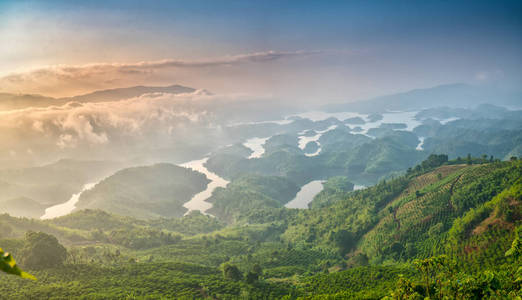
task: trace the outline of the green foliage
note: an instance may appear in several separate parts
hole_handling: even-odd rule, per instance
[[[1,298],[20,300],[25,299],[150,299],[199,299],[203,298],[226,299],[236,299],[243,295],[250,295],[246,298],[262,298],[279,299],[290,293],[292,289],[286,284],[261,281],[251,285],[244,282],[225,279],[218,268],[184,263],[144,263],[139,262],[116,266],[107,266],[96,264],[84,264],[68,266],[36,271],[39,281],[35,283],[28,281],[22,281],[15,278],[2,278],[3,283],[0,287]]]
[[[223,265],[223,274],[224,278],[230,280],[237,281],[241,280],[243,276],[241,272],[238,268],[237,266],[233,265],[227,263]]]
[[[358,267],[330,274],[319,274],[306,278],[298,286],[299,290],[308,298],[315,299],[379,299],[383,297],[394,287],[396,278],[401,274],[411,276],[414,274],[412,269],[407,266],[369,266],[365,267]]]
[[[22,264],[28,268],[35,269],[47,268],[61,266],[65,261],[67,254],[66,250],[58,241],[54,236],[46,234],[42,232],[31,232],[31,231],[26,234],[24,247],[21,251],[22,259]]]
[[[510,249],[504,254],[507,256],[511,256],[515,258],[516,259],[522,256],[522,226],[520,226],[516,228],[516,233],[515,238],[512,243]]]
[[[522,281],[520,246],[521,207],[520,162],[454,164],[450,161],[428,171],[385,180],[364,190],[350,191],[347,178],[334,177],[313,202],[311,209],[301,210],[283,208],[284,199],[275,196],[293,186],[280,177],[246,176],[234,180],[237,186],[221,200],[238,205],[228,212],[234,223],[225,225],[218,219],[195,212],[181,218],[140,220],[93,210],[77,212],[66,217],[45,221],[0,216],[0,224],[10,227],[9,237],[19,237],[25,230],[38,229],[67,241],[68,255],[63,265],[37,266],[34,273],[39,279],[38,285],[12,277],[5,279],[7,284],[0,286],[0,294],[10,299],[52,298],[119,299],[131,298],[146,299],[170,298],[259,299],[379,299],[387,296],[392,299],[448,299],[513,298],[520,294]],[[4,238],[0,243],[25,262],[28,242]],[[73,234],[83,239],[64,239]],[[42,245],[53,244],[48,237]]]
[[[354,186],[354,184],[349,181],[347,177],[343,176],[333,176],[335,177],[330,177],[327,181],[323,183],[323,189],[327,191],[336,192],[348,192],[353,190]]]
[[[190,200],[192,196],[204,190],[209,182],[204,174],[185,168],[169,164],[163,163],[150,166],[129,168],[121,170],[100,182],[93,188],[82,193],[76,206],[80,208],[101,209],[121,215],[139,218],[180,217],[188,210],[183,207],[184,203]]]
[[[230,223],[232,223],[242,215],[255,209],[274,208],[281,207],[295,196],[300,188],[293,182],[283,177],[248,175],[250,176],[241,177],[229,183],[226,189],[220,188],[216,189],[211,197],[207,200],[213,203],[213,206],[208,212]]]
[[[208,233],[219,230],[225,227],[225,224],[218,219],[209,215],[205,215],[200,212],[195,210],[181,218],[163,218],[150,220],[148,224],[154,228],[163,229],[187,235],[193,235],[205,233]]]
[[[507,266],[504,271],[495,271],[485,270],[470,274],[460,271],[455,263],[451,261],[445,256],[440,256],[414,261],[414,263],[422,275],[422,287],[410,279],[401,277],[397,283],[396,287],[387,299],[424,299],[424,297],[432,299],[511,299],[520,292],[520,284],[509,274],[514,266]]]
[[[36,280],[36,278],[32,275],[21,270],[17,265],[14,259],[11,254],[7,253],[5,253],[0,247],[0,270],[8,274],[10,274],[22,277],[22,278],[26,278]]]

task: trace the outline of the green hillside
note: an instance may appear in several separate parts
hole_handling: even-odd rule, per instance
[[[388,179],[363,190],[351,191],[352,186],[346,177],[334,177],[325,184],[327,188],[316,197],[308,210],[287,209],[282,206],[296,189],[295,185],[277,177],[247,177],[231,182],[231,188],[215,191],[213,202],[236,208],[230,211],[215,209],[217,218],[196,213],[180,218],[135,219],[131,217],[122,217],[98,210],[82,210],[57,219],[42,221],[2,216],[0,220],[0,246],[22,258],[30,241],[23,236],[27,230],[48,232],[67,247],[67,257],[62,266],[38,267],[21,260],[21,266],[39,279],[31,284],[17,278],[5,277],[0,292],[11,299],[44,298],[59,299],[84,297],[88,299],[155,299],[159,297],[189,299],[382,299],[422,299],[428,295],[433,299],[515,299],[521,292],[522,179],[522,161],[492,162],[488,159],[471,158],[467,164],[456,160],[448,161],[446,155],[433,155],[403,175]]]
[[[81,209],[85,208],[100,209],[122,215],[144,218],[182,216],[187,210],[182,204],[190,200],[192,196],[205,189],[209,181],[204,174],[188,169],[169,164],[157,164],[152,166],[129,168],[121,170],[97,184],[93,189],[85,191],[80,197],[76,208]]]

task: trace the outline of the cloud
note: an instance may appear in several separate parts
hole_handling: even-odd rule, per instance
[[[239,65],[253,63],[262,63],[280,60],[288,58],[312,55],[320,53],[319,51],[292,51],[288,52],[276,51],[267,51],[210,59],[189,61],[169,59],[154,61],[144,61],[132,63],[97,63],[82,65],[56,65],[35,69],[27,72],[13,73],[0,78],[0,84],[6,91],[40,92],[51,94],[69,89],[78,90],[101,88],[114,83],[124,83],[135,80],[140,81],[153,78],[157,73],[175,70],[197,69]]]
[[[121,101],[89,103],[70,102],[64,105],[41,108],[32,107],[18,110],[0,111],[0,154],[14,152],[22,153],[28,149],[36,149],[40,152],[56,153],[63,150],[78,151],[97,151],[101,149],[109,149],[114,153],[116,149],[125,149],[129,151],[150,147],[155,148],[169,147],[177,143],[194,141],[207,130],[214,128],[220,110],[228,103],[249,99],[245,96],[210,95],[202,91],[197,91],[193,93],[175,94],[152,93]]]

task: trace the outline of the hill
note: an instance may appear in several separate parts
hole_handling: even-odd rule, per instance
[[[0,93],[0,111],[7,110],[21,109],[31,107],[47,107],[53,105],[62,105],[68,102],[98,102],[117,101],[140,96],[149,93],[167,93],[171,94],[190,93],[194,92],[195,89],[178,85],[172,85],[163,87],[157,86],[138,86],[103,90],[95,91],[91,93],[70,97],[56,98],[39,95]]]
[[[190,200],[192,196],[204,190],[209,182],[205,175],[195,171],[170,164],[157,164],[152,166],[128,168],[121,170],[100,182],[92,189],[82,193],[77,204],[78,209],[88,208],[93,209],[101,209],[122,215],[143,218],[149,218],[162,216],[167,217],[180,217],[188,210],[182,205]]]
[[[61,105],[66,103],[64,101],[53,98],[40,95],[20,94],[0,93],[0,111],[5,110],[10,110],[21,109],[29,107],[47,107],[53,105]]]
[[[519,246],[522,233],[522,161],[499,161],[472,157],[463,161],[448,159],[447,155],[433,155],[417,166],[410,168],[406,174],[380,181],[377,185],[353,192],[347,178],[338,176],[314,200],[308,209],[287,209],[278,205],[254,205],[234,215],[234,221],[227,225],[212,217],[195,213],[179,218],[133,219],[97,210],[83,210],[61,218],[43,221],[0,216],[0,245],[17,255],[25,242],[19,238],[28,230],[39,230],[55,235],[68,246],[69,256],[65,266],[32,271],[41,281],[37,284],[27,284],[15,278],[3,278],[8,284],[1,286],[1,294],[13,299],[48,296],[57,299],[76,295],[80,289],[88,297],[110,299],[159,294],[165,284],[169,286],[164,295],[183,295],[189,298],[255,298],[263,297],[283,299],[380,299],[384,297],[441,298],[482,299],[512,298],[520,293],[519,273],[522,262]],[[280,203],[285,201],[270,194],[272,186],[286,191],[285,181],[279,178],[252,177],[238,180],[236,189],[240,192],[245,188],[256,197],[248,198],[239,193],[230,205],[246,207],[255,200],[269,198]],[[159,174],[152,166],[150,170],[127,170],[133,172]]]
[[[111,89],[97,91],[90,93],[66,98],[62,98],[59,100],[69,102],[69,101],[84,102],[99,102],[116,101],[140,96],[144,94],[151,93],[166,93],[170,94],[191,93],[197,90],[179,85],[178,85],[172,85],[163,87],[157,86],[136,86],[132,87]]]
[[[84,184],[90,182],[97,181],[106,176],[120,167],[120,163],[108,161],[84,161],[78,160],[64,159],[56,162],[37,167],[23,168],[13,168],[0,170],[0,186],[2,190],[0,194],[0,212],[7,212],[18,216],[35,217],[39,217],[43,215],[47,207],[66,202],[74,194],[81,190]]]
[[[459,83],[453,84],[441,85],[429,88],[411,90],[406,92],[382,96],[362,101],[327,105],[322,108],[330,112],[347,111],[354,111],[364,113],[395,111],[413,111],[440,106],[459,107],[474,107],[480,104],[489,102],[494,98],[496,104],[517,107],[522,106],[520,99],[520,93],[511,93],[505,92],[495,89]]]

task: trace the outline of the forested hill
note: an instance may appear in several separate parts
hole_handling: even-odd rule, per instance
[[[67,216],[47,221],[17,218],[4,215],[0,216],[0,246],[18,256],[22,266],[39,280],[35,282],[4,276],[0,288],[0,295],[13,299],[50,298],[129,299],[184,298],[231,299],[379,299],[387,296],[393,299],[467,299],[498,298],[514,299],[522,293],[522,196],[522,161],[515,159],[502,162],[482,157],[449,161],[446,155],[433,155],[404,175],[382,181],[372,187],[357,191],[348,191],[339,179],[316,196],[309,209],[289,209],[275,205],[262,206],[256,201],[256,209],[245,210],[230,223],[195,212],[181,218],[167,218],[144,220],[118,216],[98,210],[83,210]],[[53,234],[67,249],[67,254],[52,265],[42,265],[32,258],[41,254],[50,259],[59,247],[48,234]],[[27,231],[42,231],[40,239],[34,238],[34,233],[25,235]],[[42,242],[35,246],[35,240]]]

